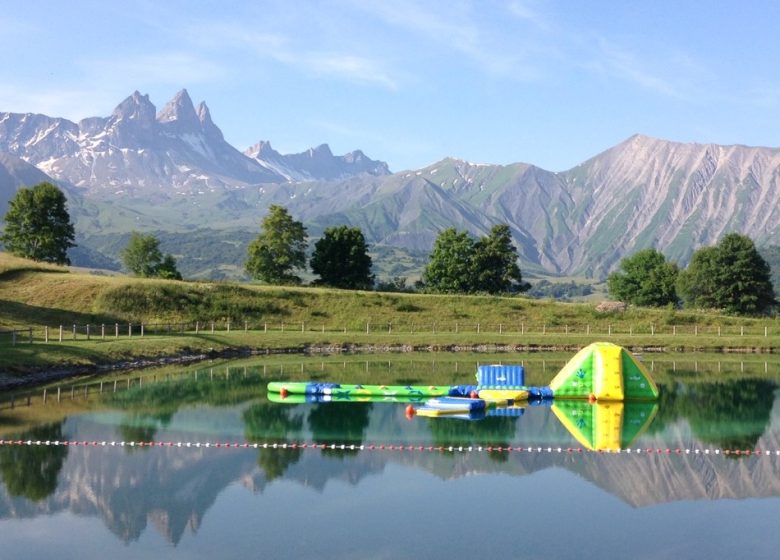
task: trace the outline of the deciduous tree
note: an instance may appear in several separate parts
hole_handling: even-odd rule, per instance
[[[479,239],[475,244],[472,260],[473,276],[473,291],[486,292],[491,294],[523,292],[529,289],[530,285],[524,282],[519,268],[517,251],[512,242],[511,230],[507,224],[500,224],[492,227],[488,235]]]
[[[306,247],[307,237],[306,230],[302,223],[293,219],[285,207],[272,205],[261,223],[261,231],[257,238],[251,242],[248,248],[248,256],[245,266],[246,271],[254,278],[270,284],[299,284],[302,280],[292,272],[296,269],[303,269],[306,265]]]
[[[611,296],[618,300],[636,305],[659,307],[677,303],[678,299],[676,288],[678,272],[677,265],[667,261],[663,254],[652,247],[638,252],[631,256],[625,258],[620,262],[619,270],[609,275],[608,280],[608,289]]]
[[[426,289],[436,292],[449,293],[470,293],[472,286],[472,263],[475,247],[475,242],[467,232],[458,231],[454,228],[448,228],[440,233],[434,243],[434,247],[422,277]]]
[[[5,231],[0,237],[7,251],[15,255],[35,260],[61,264],[70,264],[67,254],[68,249],[75,246],[75,233],[67,209],[66,198],[60,189],[48,182],[44,182],[30,188],[19,189],[9,204],[5,219]]]
[[[181,276],[177,269],[174,257],[169,254],[163,255],[159,246],[160,242],[154,235],[132,232],[128,244],[120,253],[123,262],[128,271],[137,276],[146,277],[156,277],[181,280]]]
[[[316,242],[310,263],[312,271],[320,277],[315,283],[338,288],[351,289],[371,289],[374,282],[374,276],[371,272],[372,262],[364,236],[360,228],[343,225],[325,229],[323,237]]]
[[[694,253],[690,265],[681,275],[679,286],[686,304],[690,306],[721,309],[731,313],[748,314],[756,314],[768,312],[776,303],[771,282],[771,271],[768,264],[758,252],[753,242],[749,237],[735,233],[730,233],[723,238],[717,246],[703,248]]]

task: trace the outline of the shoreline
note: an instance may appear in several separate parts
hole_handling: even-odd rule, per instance
[[[281,347],[232,347],[204,352],[185,352],[157,357],[140,356],[136,358],[95,364],[54,367],[44,366],[33,366],[23,372],[0,371],[0,392],[8,392],[23,388],[34,387],[69,378],[87,375],[99,375],[176,364],[194,364],[205,360],[241,358],[285,354],[311,355],[348,353],[352,354],[430,352],[455,353],[461,352],[492,353],[577,352],[583,344],[497,344],[493,343],[471,344],[372,344],[342,343],[338,344],[309,344]],[[622,345],[633,353],[656,353],[673,352],[686,353],[707,352],[729,354],[739,353],[748,354],[773,354],[774,348],[725,346],[717,349],[703,347],[697,348],[636,345]]]

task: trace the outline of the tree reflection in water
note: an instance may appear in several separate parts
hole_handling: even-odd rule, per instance
[[[254,404],[243,413],[243,419],[245,426],[245,435],[247,442],[256,443],[284,443],[296,440],[299,436],[303,426],[303,417],[299,414],[290,414],[297,409],[273,404]],[[299,461],[303,452],[301,448],[288,448],[282,449],[260,449],[258,456],[258,465],[263,471],[268,481],[281,477],[289,467]]]
[[[59,474],[68,452],[68,447],[57,445],[13,445],[0,447],[0,473],[5,483],[8,493],[12,496],[24,497],[33,501],[41,501],[51,495],[56,489]],[[62,432],[62,422],[39,426],[20,435],[17,439],[37,441],[61,441],[65,439]]]
[[[312,433],[313,441],[319,444],[343,443],[358,446],[362,444],[366,429],[369,423],[369,416],[373,403],[355,402],[336,403],[322,403],[315,406],[309,414],[308,423]],[[352,455],[357,455],[360,450],[336,450],[322,449],[323,455],[331,455],[341,458]]]

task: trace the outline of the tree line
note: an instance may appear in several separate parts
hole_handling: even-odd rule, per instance
[[[618,270],[609,275],[607,283],[610,296],[627,303],[643,306],[677,306],[681,304],[692,308],[719,309],[728,313],[756,315],[770,312],[777,304],[773,289],[770,266],[760,254],[749,237],[736,233],[729,233],[717,245],[703,247],[694,252],[686,269],[680,270],[676,264],[667,260],[664,255],[655,249],[642,250],[622,260]]]
[[[441,293],[517,293],[528,289],[529,285],[523,281],[509,227],[502,224],[494,226],[486,236],[474,240],[467,232],[449,228],[439,234],[421,280],[416,286],[417,290]],[[252,278],[271,284],[301,284],[298,272],[306,268],[307,233],[304,225],[292,217],[285,207],[272,205],[261,223],[261,233],[249,245],[245,269]],[[319,277],[312,284],[347,289],[370,289],[374,287],[375,278],[371,271],[372,261],[368,253],[368,245],[360,228],[341,225],[326,228],[321,238],[315,242],[313,252],[308,263],[312,272]],[[395,279],[385,287],[402,291],[406,289],[405,279]]]
[[[468,233],[449,228],[439,235],[422,279],[416,287],[426,291],[450,293],[512,293],[526,290],[530,286],[523,282],[508,225],[495,225],[487,236],[475,240]],[[19,189],[10,203],[5,218],[5,229],[0,238],[9,253],[30,259],[64,265],[69,265],[68,249],[75,246],[75,231],[67,210],[66,197],[60,189],[47,181],[32,187]],[[273,204],[261,222],[260,234],[248,245],[245,270],[254,279],[277,285],[293,285],[303,283],[298,273],[307,267],[308,236],[304,225],[290,215],[286,208]],[[348,289],[374,289],[375,281],[368,245],[360,228],[340,225],[326,228],[321,238],[316,241],[308,265],[317,277],[311,285]],[[173,255],[162,253],[159,241],[154,235],[132,232],[128,243],[119,253],[125,269],[137,276],[182,280]],[[389,289],[406,290],[406,280],[397,278],[382,285]]]
[[[776,304],[769,267],[748,236],[730,232],[716,245],[697,249],[686,269],[682,270],[656,249],[645,249],[623,259],[607,281],[609,294],[618,300],[641,306],[679,306],[713,309],[739,314],[761,314],[772,310]],[[269,284],[293,285],[302,283],[299,273],[308,266],[317,277],[311,284],[346,289],[374,289],[375,281],[368,245],[360,228],[343,225],[328,227],[314,244],[311,258],[307,260],[308,238],[306,228],[282,206],[272,205],[261,222],[260,233],[248,246],[245,270],[252,278]],[[466,294],[515,294],[531,288],[523,279],[509,225],[497,224],[484,236],[475,238],[465,231],[449,228],[439,233],[416,290],[424,292]],[[0,240],[10,253],[35,260],[69,265],[67,250],[75,245],[75,233],[62,191],[51,183],[42,183],[33,187],[19,189],[10,202]],[[121,255],[125,268],[136,276],[181,279],[174,256],[161,252],[158,240],[152,235],[133,232]],[[407,290],[405,278],[396,278],[382,284],[381,288],[399,291]]]

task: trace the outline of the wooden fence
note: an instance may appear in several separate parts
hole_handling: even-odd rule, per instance
[[[135,337],[192,334],[199,335],[242,332],[265,333],[337,333],[402,335],[407,334],[484,334],[514,336],[606,336],[651,336],[768,337],[780,336],[780,323],[747,326],[733,325],[664,325],[648,324],[631,326],[602,323],[573,326],[556,324],[535,324],[520,322],[434,322],[428,323],[406,322],[354,322],[348,325],[335,325],[322,322],[264,322],[199,321],[192,323],[152,323],[77,324],[37,327],[28,327],[0,330],[0,344],[29,344],[39,342],[46,343],[126,337]]]

